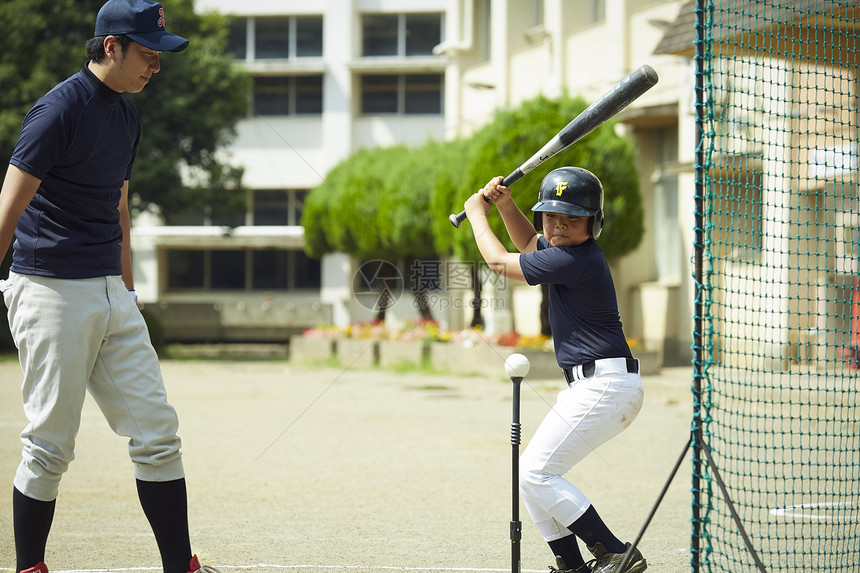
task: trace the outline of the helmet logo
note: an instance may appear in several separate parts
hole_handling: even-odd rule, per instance
[[[561,196],[564,190],[568,188],[568,183],[564,181],[558,181],[556,184],[556,194],[557,196]]]

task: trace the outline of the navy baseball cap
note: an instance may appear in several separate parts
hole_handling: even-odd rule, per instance
[[[188,40],[165,30],[165,23],[164,10],[160,3],[149,0],[108,0],[99,10],[96,21],[94,37],[114,35],[124,35],[147,48],[158,51],[166,51],[177,52],[184,50],[189,44]]]

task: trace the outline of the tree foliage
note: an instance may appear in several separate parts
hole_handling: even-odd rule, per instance
[[[529,215],[536,201],[541,181],[553,169],[568,165],[582,167],[595,173],[604,185],[606,225],[598,242],[609,260],[623,255],[637,246],[643,233],[642,220],[642,206],[632,144],[615,133],[613,123],[609,122],[564,151],[533,170],[512,186],[512,194],[520,210]],[[564,97],[556,100],[539,97],[528,101],[515,109],[498,113],[492,122],[473,135],[467,146],[469,152],[459,180],[436,189],[434,219],[442,219],[446,210],[460,211],[466,199],[496,175],[507,175],[544,145],[551,135],[557,132],[588,106],[584,99]],[[449,231],[445,239],[437,238],[437,243],[454,253],[461,260],[481,261],[470,226],[465,222],[462,229]],[[510,250],[514,250],[500,217],[491,213],[490,222],[493,229]]]
[[[445,215],[443,233],[438,233],[436,218],[430,212],[443,207],[431,205],[437,188],[455,180],[461,167],[462,142],[439,142],[431,140],[418,147],[365,148],[355,152],[333,168],[322,183],[312,190],[305,202],[302,221],[305,232],[305,250],[310,256],[319,257],[330,252],[342,252],[361,258],[387,257],[395,260],[403,258],[423,258],[449,253],[446,245],[436,240],[437,236],[446,236],[451,226]]]
[[[358,150],[331,170],[325,181],[311,192],[306,202],[302,224],[305,228],[305,250],[312,256],[319,257],[328,252],[341,251],[360,258],[383,257],[425,257],[433,255],[453,255],[462,261],[481,261],[469,223],[456,230],[448,220],[448,214],[462,210],[465,200],[495,175],[506,175],[543,146],[547,140],[588,107],[584,99],[563,97],[557,100],[538,97],[512,110],[498,113],[492,122],[468,138],[439,143],[431,141],[417,148],[396,147]],[[592,170],[604,185],[606,225],[599,241],[608,259],[616,258],[634,249],[642,238],[642,206],[632,144],[615,133],[613,124],[609,122],[568,149],[535,169],[511,188],[515,201],[523,213],[530,214],[543,177],[553,169],[567,165],[573,165]],[[494,230],[510,250],[514,250],[499,216],[491,213],[490,220]]]
[[[162,53],[162,68],[150,85],[132,97],[140,112],[143,129],[142,142],[136,163],[133,189],[137,189],[144,208],[149,203],[157,205],[167,214],[208,206],[214,216],[236,210],[244,210],[244,195],[241,191],[242,169],[225,163],[216,152],[235,138],[237,121],[247,116],[250,79],[246,72],[224,53],[227,43],[229,27],[225,16],[215,13],[199,14],[195,12],[193,0],[164,0],[169,30],[190,39],[190,47],[181,53]],[[179,165],[190,167],[185,173],[180,173]],[[172,180],[165,186],[165,174]]]
[[[409,150],[402,146],[375,149],[367,148],[356,151],[330,171],[323,182],[311,191],[305,203],[301,223],[305,230],[305,250],[310,256],[319,257],[328,252],[343,252],[359,258],[397,258],[400,247],[393,244],[387,235],[386,225],[380,223],[379,212],[388,171],[407,157]]]
[[[458,229],[453,228],[448,217],[452,212],[458,212],[462,210],[462,201],[458,204],[455,198],[458,189],[462,184],[463,174],[468,167],[469,153],[472,143],[471,139],[460,138],[446,142],[440,150],[438,157],[434,158],[437,166],[436,173],[431,191],[429,217],[433,234],[436,252],[440,255],[456,255],[463,261],[462,252],[456,252],[455,245],[461,244],[456,241],[464,228]],[[463,228],[469,225],[465,222]]]
[[[384,242],[401,256],[413,258],[423,258],[435,256],[437,252],[434,242],[433,219],[430,214],[430,205],[432,193],[436,180],[440,178],[447,164],[445,151],[451,146],[434,141],[429,141],[421,147],[409,150],[399,162],[389,166],[382,189],[377,216],[377,224]]]
[[[497,114],[493,121],[469,138],[440,143],[431,141],[417,148],[360,149],[336,166],[306,200],[302,223],[305,229],[305,251],[315,258],[329,252],[341,251],[361,259],[386,258],[393,260],[453,255],[461,261],[482,261],[469,223],[456,230],[449,222],[448,214],[461,211],[465,200],[494,176],[507,174],[539,150],[548,139],[588,107],[584,99],[564,97],[554,101],[540,96],[515,109]],[[616,134],[611,121],[526,175],[511,191],[520,210],[529,215],[544,176],[557,167],[572,165],[592,170],[602,181],[605,192],[604,208],[606,223],[599,242],[608,259],[614,259],[634,249],[641,240],[643,213],[632,144]],[[510,250],[515,252],[499,215],[491,213],[490,222],[496,234]],[[476,307],[472,325],[481,324],[480,306]],[[475,281],[475,298],[480,300],[480,281]]]
[[[142,135],[131,183],[132,204],[142,208],[156,204],[167,214],[209,204],[216,209],[228,210],[244,199],[240,190],[241,170],[219,161],[215,152],[235,137],[235,123],[247,114],[247,90],[249,86],[247,74],[224,53],[228,29],[226,17],[215,13],[195,14],[193,0],[162,0],[167,18],[167,29],[191,40],[189,48],[181,53],[162,53],[162,69],[140,94],[128,94],[141,114]],[[0,152],[4,171],[16,143],[24,115],[36,100],[58,83],[81,69],[86,61],[86,41],[92,37],[97,12],[105,0],[4,0],[0,5],[0,80]]]
[[[3,172],[16,142],[24,115],[35,101],[60,81],[81,68],[86,59],[85,42],[92,36],[99,0],[7,0],[0,3],[0,66],[0,152]]]

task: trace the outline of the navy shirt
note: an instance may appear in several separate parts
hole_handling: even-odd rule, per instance
[[[542,234],[538,239],[536,251],[520,254],[520,266],[529,285],[547,284],[549,292],[549,315],[557,361],[560,367],[567,368],[593,360],[605,358],[631,357],[619,316],[613,281],[604,255],[593,237],[578,246],[553,247]]]
[[[140,135],[140,123],[135,107],[127,97],[110,89],[85,68],[53,88],[33,105],[23,121],[22,130],[10,163],[42,181],[40,187],[18,222],[11,270],[19,274],[78,279],[121,274],[121,231],[118,209],[122,184],[130,177]]]

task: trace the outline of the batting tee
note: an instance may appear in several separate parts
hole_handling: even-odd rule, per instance
[[[855,30],[860,15],[857,0],[694,0],[688,12],[695,15],[698,143],[696,166],[696,308],[694,396],[692,570],[697,571],[860,571],[860,377],[860,162],[858,158],[858,59],[860,40]]]

